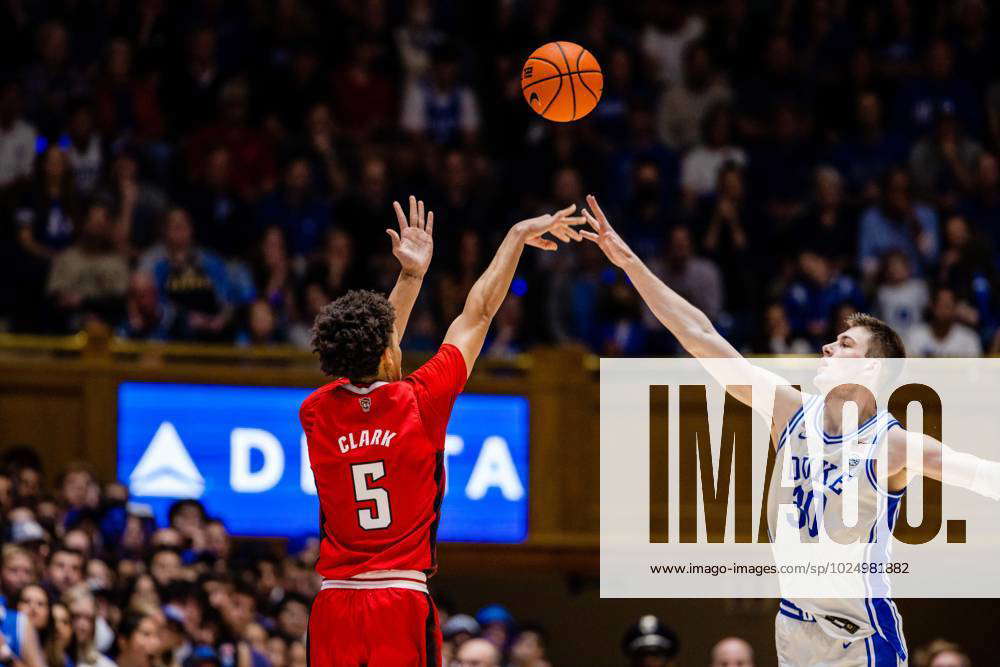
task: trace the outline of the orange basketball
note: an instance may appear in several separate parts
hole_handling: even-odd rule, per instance
[[[550,121],[567,122],[582,118],[595,108],[603,92],[603,75],[599,64],[591,53],[579,45],[571,42],[558,41],[546,44],[535,50],[527,59],[522,70],[522,91],[525,99],[534,111]]]

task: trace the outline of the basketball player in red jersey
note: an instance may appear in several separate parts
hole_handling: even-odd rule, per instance
[[[389,298],[370,291],[352,291],[331,303],[316,317],[313,344],[325,373],[337,379],[315,391],[301,404],[300,415],[321,507],[321,547],[316,569],[325,579],[310,613],[309,660],[315,667],[441,667],[440,636],[436,609],[428,594],[426,580],[436,569],[436,535],[444,486],[443,454],[446,428],[455,399],[462,390],[480,350],[492,320],[507,293],[524,245],[555,251],[557,243],[542,236],[548,233],[565,242],[582,238],[571,226],[583,220],[568,217],[576,207],[516,223],[506,236],[489,266],[471,288],[462,312],[450,326],[440,349],[428,362],[406,378],[402,378],[400,340],[432,255],[433,212],[425,215],[423,203],[410,197],[408,219],[395,202],[400,231],[387,230],[402,270]]]

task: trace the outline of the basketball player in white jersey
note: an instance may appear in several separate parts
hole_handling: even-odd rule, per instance
[[[724,382],[737,399],[751,406],[751,386],[766,386],[774,397],[771,440],[778,453],[797,457],[800,463],[808,456],[810,442],[820,442],[823,470],[811,476],[808,468],[782,471],[792,483],[783,486],[777,467],[772,478],[769,509],[780,503],[795,505],[800,514],[793,530],[803,537],[814,537],[821,524],[826,530],[865,531],[865,560],[888,562],[887,547],[903,492],[914,474],[906,466],[907,432],[887,412],[878,412],[870,388],[884,382],[892,359],[906,356],[900,337],[886,324],[866,314],[849,319],[849,328],[822,348],[823,358],[815,382],[825,397],[805,394],[772,373],[754,366],[717,332],[707,316],[657,278],[614,231],[593,195],[587,198],[590,210],[583,212],[594,231],[581,233],[599,246],[612,263],[623,269],[651,311],[691,355],[702,360],[729,359]],[[776,642],[780,666],[906,666],[908,658],[900,617],[888,593],[888,583],[882,574],[863,578],[863,592],[859,597],[781,600],[776,621]],[[949,449],[934,438],[920,434],[914,437],[922,443],[925,476],[942,481],[942,461],[947,459],[948,482],[994,499],[1000,499],[1000,464]],[[857,481],[858,525],[845,528],[839,520],[842,504],[827,489]],[[858,405],[857,429],[841,423],[844,404]],[[885,471],[876,470],[873,451],[884,444]],[[812,499],[810,476],[824,485],[819,503]],[[704,366],[719,379],[710,362]],[[817,516],[816,505],[824,507]]]

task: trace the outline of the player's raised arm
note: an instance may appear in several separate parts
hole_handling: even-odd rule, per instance
[[[594,231],[582,231],[582,235],[597,244],[612,263],[624,270],[647,305],[658,319],[678,340],[691,355],[700,358],[740,358],[740,354],[727,340],[718,333],[709,319],[704,313],[660,280],[631,249],[611,226],[594,196],[589,194],[587,199],[590,210],[582,211]]]
[[[967,489],[994,500],[1000,500],[1000,462],[984,459],[972,454],[958,451],[930,436],[918,434],[922,458],[922,476],[931,478],[946,484]],[[887,454],[888,482],[890,490],[896,490],[905,486],[917,474],[916,470],[908,469],[906,465],[908,432],[900,428],[889,430]]]
[[[799,394],[776,375],[752,365],[719,333],[706,315],[656,276],[612,227],[594,195],[587,195],[589,209],[582,212],[594,231],[581,231],[581,235],[597,244],[612,263],[624,270],[646,304],[657,318],[677,339],[687,352],[698,359],[733,359],[739,361],[722,364],[706,364],[706,369],[724,385],[731,386],[761,384],[776,387],[781,405],[775,404],[775,423],[783,423],[786,411],[794,411],[802,401]],[[731,390],[734,397],[752,406],[752,392]]]
[[[556,251],[557,243],[542,236],[549,233],[562,241],[580,240],[581,236],[571,225],[583,223],[582,219],[568,218],[576,210],[574,204],[553,214],[548,214],[519,222],[510,229],[489,265],[470,290],[462,312],[449,327],[443,342],[456,346],[461,352],[469,375],[480,352],[492,320],[507,294],[524,246],[529,245],[548,251]]]
[[[386,229],[392,243],[392,252],[400,264],[400,272],[395,285],[388,298],[395,311],[395,329],[401,342],[411,312],[420,290],[424,276],[430,264],[433,252],[433,226],[434,216],[432,210],[425,213],[424,202],[411,195],[409,199],[409,217],[405,215],[399,202],[393,202],[399,228],[399,233],[392,229]]]

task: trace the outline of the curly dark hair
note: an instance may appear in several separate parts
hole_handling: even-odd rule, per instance
[[[335,377],[345,377],[352,381],[372,377],[377,373],[382,354],[390,344],[395,314],[393,306],[384,295],[368,290],[352,290],[325,306],[316,318],[313,327],[312,348],[319,356],[322,370],[325,374]]]

